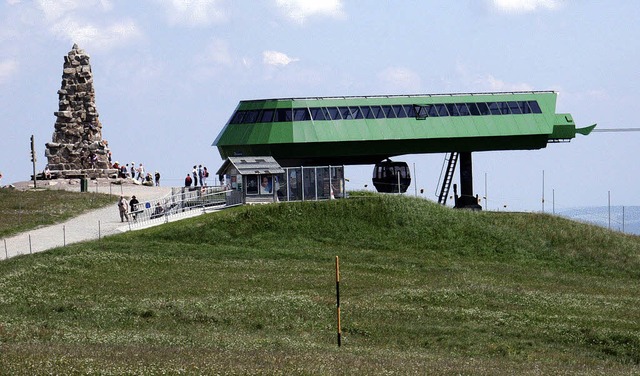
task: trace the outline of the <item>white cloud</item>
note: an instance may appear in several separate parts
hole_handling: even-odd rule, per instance
[[[276,0],[276,4],[285,12],[286,16],[295,22],[302,24],[309,17],[317,15],[338,18],[344,17],[344,13],[343,9],[342,0]]]
[[[17,61],[13,60],[7,60],[3,61],[0,61],[0,84],[1,84],[9,80],[10,77],[17,71],[18,65]]]
[[[559,8],[561,4],[561,0],[489,0],[492,7],[497,10],[506,13],[527,13],[543,9],[552,10]]]
[[[85,10],[93,10],[100,7],[102,10],[106,11],[111,9],[111,3],[107,0],[38,0],[37,2],[39,7],[45,15],[45,19],[49,21],[55,21],[78,11]]]
[[[227,66],[232,65],[233,61],[232,55],[229,49],[229,45],[226,41],[221,39],[215,38],[206,46],[203,58],[204,62],[211,62],[221,64]]]
[[[401,67],[390,67],[378,73],[378,79],[383,83],[387,90],[390,90],[395,92],[414,93],[418,92],[421,87],[421,78],[417,73],[407,68]]]
[[[226,17],[225,11],[221,8],[219,0],[173,0],[167,1],[157,0],[164,6],[170,23],[174,25],[184,25],[193,27],[204,26],[217,22],[223,21]]]
[[[285,66],[293,62],[300,61],[296,58],[291,58],[285,54],[281,52],[275,51],[263,51],[263,63],[268,65],[281,66]]]
[[[66,39],[73,43],[78,43],[81,48],[89,47],[94,51],[99,49],[105,50],[128,43],[141,37],[143,33],[132,19],[127,19],[109,22],[105,15],[113,9],[112,0],[37,0],[38,8],[42,11],[52,33],[59,38]],[[87,21],[90,19],[99,19],[99,22]]]
[[[534,90],[530,84],[524,83],[508,83],[503,81],[496,78],[492,75],[488,74],[477,78],[474,83],[476,84],[483,90],[502,92],[521,91],[530,91]]]
[[[60,20],[52,25],[52,31],[60,37],[68,39],[72,42],[77,43],[82,49],[90,46],[92,50],[107,50],[119,45],[141,38],[142,34],[136,24],[131,20],[126,20],[114,23],[110,25],[102,26],[86,22],[82,23],[70,18],[66,18]]]

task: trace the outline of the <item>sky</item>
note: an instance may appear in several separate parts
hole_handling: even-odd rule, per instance
[[[215,172],[223,162],[216,148],[211,145],[241,100],[251,99],[320,96],[459,93],[505,91],[554,90],[558,92],[557,112],[570,112],[579,127],[598,123],[598,129],[639,127],[632,117],[640,102],[640,41],[640,1],[547,0],[139,0],[0,0],[0,168],[3,185],[31,178],[30,135],[35,135],[38,171],[46,166],[45,143],[52,140],[64,58],[75,42],[91,57],[97,110],[114,159],[122,163],[144,163],[149,171],[159,170],[164,184],[179,185],[194,164],[203,164]],[[489,210],[550,211],[582,206],[639,205],[640,168],[636,158],[640,132],[600,132],[535,151],[474,152],[474,189]],[[406,161],[415,173],[409,192],[433,201],[445,154],[420,154],[394,158]],[[372,166],[347,166],[347,190],[371,189]]]

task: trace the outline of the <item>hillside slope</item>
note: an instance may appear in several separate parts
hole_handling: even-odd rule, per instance
[[[64,373],[96,371],[103,373],[186,373],[379,374],[469,373],[478,374],[551,373],[573,374],[634,373],[640,363],[640,238],[547,215],[454,211],[416,198],[377,195],[346,200],[281,204],[239,208],[0,263],[0,370]],[[334,256],[340,255],[343,347],[336,347]]]

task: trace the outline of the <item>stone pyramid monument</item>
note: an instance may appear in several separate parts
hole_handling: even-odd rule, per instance
[[[45,152],[51,172],[58,177],[106,177],[115,175],[116,171],[110,169],[108,158],[109,150],[107,141],[102,139],[102,127],[96,107],[92,70],[89,61],[90,57],[74,43],[71,51],[64,57],[64,61],[61,88],[58,92],[59,98],[59,110],[53,113],[56,117],[55,128],[51,142],[47,143]]]

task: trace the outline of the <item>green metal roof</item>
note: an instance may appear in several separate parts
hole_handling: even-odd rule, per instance
[[[242,101],[214,142],[223,159],[230,156],[271,155],[283,165],[375,163],[388,157],[405,154],[469,151],[536,149],[545,147],[548,142],[567,141],[577,133],[588,134],[592,128],[585,128],[577,130],[571,114],[555,114],[557,94],[551,91],[526,92],[368,96],[266,99]]]

